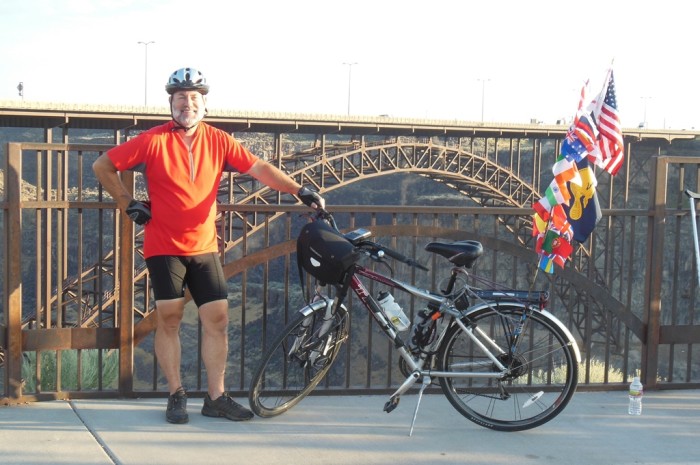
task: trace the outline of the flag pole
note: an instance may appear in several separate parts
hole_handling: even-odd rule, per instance
[[[595,101],[595,105],[592,110],[594,115],[596,115],[596,123],[598,123],[597,119],[597,115],[599,115],[601,111],[605,98],[606,93],[609,85],[610,77],[613,71],[612,62],[609,67],[604,81],[603,86],[600,92],[596,97]]]
[[[531,284],[530,287],[528,294],[532,294],[534,287],[535,283],[537,279],[540,268],[538,262],[538,264],[536,267],[535,273]]]

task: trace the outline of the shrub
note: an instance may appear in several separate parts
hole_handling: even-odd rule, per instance
[[[605,375],[606,371],[605,363],[595,358],[591,358],[590,363],[589,384],[602,384],[606,383]],[[607,370],[607,383],[621,383],[624,379],[624,375],[622,371],[616,368],[610,366]],[[564,366],[559,366],[551,375],[551,384],[563,384],[565,380]],[[547,374],[541,370],[539,370],[533,373],[533,384],[547,384]],[[578,365],[578,379],[579,383],[586,383],[586,369],[585,360]],[[639,376],[638,372],[635,376]]]
[[[61,385],[57,387],[57,352],[41,352],[41,360],[40,379],[42,392],[72,390],[97,390],[100,386],[100,375],[102,382],[102,388],[116,387],[118,376],[118,351],[103,350],[100,358],[100,349],[89,349],[85,350],[71,350],[61,351],[61,374],[60,379]],[[23,392],[37,392],[36,359],[36,352],[26,352],[24,356],[24,362],[22,368],[22,376],[24,383]],[[80,369],[80,383],[77,377]]]

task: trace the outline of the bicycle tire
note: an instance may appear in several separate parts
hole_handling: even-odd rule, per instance
[[[459,378],[451,377],[439,378],[443,392],[455,409],[471,421],[484,427],[500,431],[519,431],[534,428],[551,420],[565,408],[576,390],[578,379],[578,363],[577,354],[567,334],[546,314],[532,309],[524,326],[514,355],[504,354],[498,357],[505,366],[511,369],[510,373],[503,381],[492,377]],[[454,325],[448,331],[438,350],[438,366],[441,371],[457,371],[498,372],[495,364],[483,354],[460,326]],[[490,339],[509,352],[512,331],[518,324],[525,308],[500,304],[497,308],[487,307],[473,311],[464,320],[467,327],[477,327],[486,332]]]
[[[261,363],[252,380],[249,392],[249,401],[252,411],[260,417],[271,417],[279,415],[287,411],[297,404],[315,388],[328,372],[336,358],[348,334],[348,315],[343,306],[334,312],[331,326],[319,337],[325,314],[325,305],[308,313],[299,312],[276,339],[262,357]]]

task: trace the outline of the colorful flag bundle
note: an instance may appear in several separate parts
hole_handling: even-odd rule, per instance
[[[554,178],[546,189],[543,197],[533,204],[533,234],[536,238],[535,249],[539,256],[539,268],[552,274],[555,264],[563,268],[573,250],[572,241],[585,242],[602,216],[596,192],[597,180],[591,164],[597,166],[615,176],[624,162],[624,144],[616,101],[613,71],[609,69],[603,87],[596,99],[585,105],[588,82],[584,84],[575,118],[562,143],[560,153],[552,168]]]

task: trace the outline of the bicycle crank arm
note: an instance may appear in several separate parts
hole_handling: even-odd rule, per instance
[[[389,401],[385,404],[384,409],[385,412],[389,413],[395,409],[399,402],[400,396],[413,386],[421,377],[421,373],[414,371],[390,397]]]

